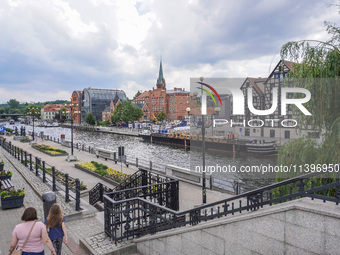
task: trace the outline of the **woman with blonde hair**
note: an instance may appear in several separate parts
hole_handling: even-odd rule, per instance
[[[63,217],[61,207],[57,204],[56,203],[51,206],[48,216],[45,221],[47,232],[48,230],[48,235],[51,240],[54,247],[57,255],[61,255],[61,250],[62,246],[63,238],[65,235],[64,243],[67,244],[68,242],[68,237],[65,224],[65,217]]]

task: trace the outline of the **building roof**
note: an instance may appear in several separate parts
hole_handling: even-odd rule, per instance
[[[70,106],[66,106],[62,104],[47,104],[43,107],[43,111],[48,112],[46,111],[55,112],[60,111],[61,108],[64,107],[66,108],[66,111],[70,111],[71,110]]]
[[[160,64],[159,75],[157,80],[157,84],[165,84],[165,82],[163,74],[162,64],[162,60],[161,59]]]
[[[247,77],[247,78],[259,94],[263,96],[264,94],[264,87],[263,83],[268,79],[266,78],[255,78]]]
[[[173,94],[177,93],[186,94],[190,94],[190,92],[184,90],[184,87],[183,89],[181,88],[175,88],[172,90],[168,90],[167,89],[166,94]]]

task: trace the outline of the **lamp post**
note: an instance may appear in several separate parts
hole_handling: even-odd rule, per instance
[[[204,116],[202,113],[201,117],[202,115],[202,169],[203,173],[202,180],[202,203],[205,204],[206,204],[206,182],[205,165],[205,129]],[[201,83],[203,82],[204,78],[202,77],[200,77],[200,79]],[[201,94],[203,99],[203,90],[202,90]],[[201,101],[201,105],[203,102],[203,100],[202,100]],[[202,84],[201,84],[201,88],[203,87]]]
[[[78,107],[78,104],[73,104],[71,103],[70,105],[66,105],[66,106],[70,106],[71,112],[71,156],[68,157],[68,161],[75,161],[77,160],[77,156],[76,158],[73,153],[74,153],[73,136],[73,114],[76,113],[80,113],[77,111],[73,111],[75,107]],[[71,101],[72,103],[72,99],[71,97]]]
[[[35,139],[34,125],[34,121],[36,112],[38,109],[33,106],[34,107],[31,107],[29,111],[26,113],[31,116],[32,116],[33,120],[33,125],[32,123],[33,129],[32,136],[33,142]]]

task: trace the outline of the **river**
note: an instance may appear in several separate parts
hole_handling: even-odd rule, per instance
[[[117,151],[119,146],[124,146],[128,161],[134,161],[137,157],[140,161],[152,161],[154,165],[174,165],[195,170],[195,166],[202,166],[202,153],[198,150],[186,150],[182,148],[176,148],[163,145],[153,144],[143,142],[139,137],[96,132],[90,132],[74,130],[74,143],[79,143],[98,148],[102,148],[110,150]],[[212,185],[229,190],[234,191],[234,182],[240,182],[242,191],[246,191],[274,183],[273,175],[249,172],[240,172],[241,167],[250,169],[262,166],[273,166],[277,165],[277,156],[270,157],[266,157],[243,155],[234,155],[231,153],[222,153],[206,151],[206,166],[213,166],[215,169],[223,171],[213,173],[214,180]],[[35,127],[35,133],[39,133],[42,131],[47,135],[57,138],[64,134],[67,141],[71,139],[71,129],[67,128],[55,127],[43,128],[45,127]],[[32,126],[26,126],[26,131],[32,131]],[[6,127],[14,128],[6,122]],[[21,124],[17,123],[18,131],[20,129]],[[226,171],[231,169],[237,172]]]

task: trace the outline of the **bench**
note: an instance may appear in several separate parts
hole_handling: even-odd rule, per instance
[[[10,179],[5,179],[7,180],[1,180],[0,183],[1,190],[9,190],[9,189],[14,187],[14,186]]]

